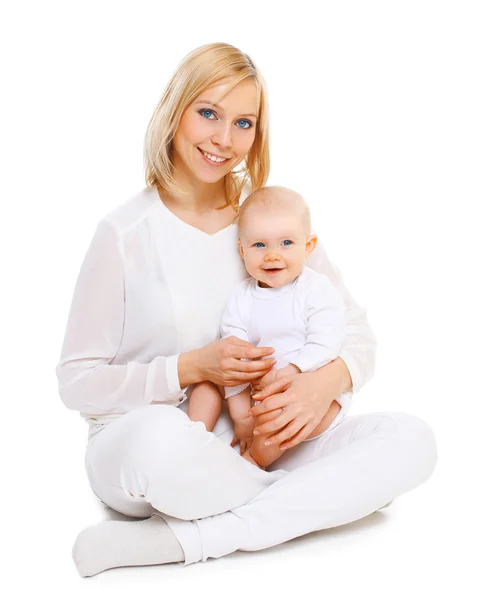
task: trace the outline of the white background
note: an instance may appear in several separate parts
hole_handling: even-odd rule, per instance
[[[1,295],[2,377],[1,480],[3,568],[0,587],[11,584],[9,599],[44,591],[55,597],[82,598],[190,597],[247,598],[255,597],[394,598],[433,598],[447,593],[477,599],[491,597],[493,587],[488,573],[492,527],[491,462],[492,374],[492,191],[493,119],[491,3],[474,1],[272,2],[263,1],[101,2],[21,2],[2,4],[0,18],[1,82]],[[272,125],[272,169],[269,183],[289,186],[303,193],[312,208],[314,225],[355,299],[366,307],[379,342],[377,374],[358,396],[353,411],[398,410],[420,415],[435,429],[440,461],[430,482],[398,499],[391,507],[349,526],[310,535],[266,551],[233,555],[184,568],[175,565],[114,570],[87,580],[80,579],[71,560],[71,545],[80,529],[109,517],[88,487],[83,464],[86,424],[59,401],[55,375],[73,288],[81,262],[98,220],[144,186],[142,160],[143,136],[154,107],[178,62],[193,48],[217,40],[239,46],[255,60],[269,85]]]

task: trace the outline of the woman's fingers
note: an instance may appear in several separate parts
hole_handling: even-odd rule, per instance
[[[221,368],[224,374],[230,377],[242,377],[250,381],[254,379],[259,379],[266,375],[272,368],[276,362],[275,359],[268,359],[260,361],[241,361],[234,359],[223,365]]]
[[[270,370],[275,364],[277,362],[275,358],[264,358],[262,357],[256,360],[241,360],[241,357],[233,356],[228,361],[230,367],[236,370],[247,371],[255,371]]]
[[[295,445],[307,437],[316,426],[316,424],[312,421],[311,421],[302,426],[302,422],[298,419],[294,419],[288,426],[274,435],[269,437],[268,440],[274,444],[278,445],[284,449],[288,448],[287,444],[296,439],[294,436],[297,436],[303,432],[303,438],[294,443],[293,446]],[[284,445],[283,442],[287,442]]]
[[[288,440],[298,433],[302,427],[301,423],[296,419],[294,419],[285,427],[274,435],[267,438],[264,445],[268,446],[276,444],[280,444],[285,441]]]
[[[243,341],[238,338],[231,338],[236,341],[232,347],[232,355],[236,358],[245,358],[253,360],[257,359],[273,354],[275,351],[275,349],[270,347],[257,347],[248,342]]]
[[[287,408],[291,404],[290,397],[285,394],[277,393],[262,401],[249,409],[249,414],[256,417],[277,409],[282,408]],[[258,395],[254,394],[255,397],[251,396],[254,400],[258,400],[257,396]]]
[[[284,443],[280,440],[281,444],[280,445],[280,450],[284,451],[290,448],[294,447],[306,439],[308,435],[312,432],[316,425],[310,422],[305,425],[298,433],[298,434],[293,437],[289,439]]]
[[[238,371],[230,372],[230,380],[238,380],[245,383],[251,381],[255,377],[259,377],[265,374],[265,371],[256,371],[249,373],[242,372]],[[231,385],[230,383],[225,385]]]
[[[264,375],[266,371],[268,372],[276,362],[276,360],[271,358],[267,358],[269,359],[254,361],[240,361],[235,363],[235,369],[237,369],[241,366],[242,373],[243,371],[250,375],[254,372],[259,371]]]
[[[258,401],[262,401],[266,398],[275,394],[279,394],[289,388],[293,379],[289,376],[280,378],[274,381],[268,385],[260,392],[255,393],[254,400]],[[265,411],[260,410],[259,413],[253,413],[258,414]],[[271,411],[271,408],[267,409]]]
[[[292,421],[292,417],[288,415],[284,410],[279,416],[272,419],[267,422],[262,424],[255,427],[254,431],[254,435],[265,434],[277,431],[282,428],[291,421]]]

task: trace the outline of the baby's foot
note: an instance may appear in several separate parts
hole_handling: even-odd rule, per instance
[[[263,470],[265,470],[265,468],[263,467],[255,461],[255,460],[250,454],[248,450],[246,450],[242,455],[242,457],[249,461],[251,463],[255,466]]]

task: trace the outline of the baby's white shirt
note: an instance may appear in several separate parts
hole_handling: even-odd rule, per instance
[[[344,299],[326,275],[313,270],[305,265],[299,276],[291,282],[279,288],[268,288],[260,287],[258,281],[251,277],[239,283],[235,288],[222,314],[220,332],[222,338],[234,336],[260,347],[271,347],[275,349],[276,369],[280,369],[290,363],[295,365],[303,372],[313,372],[335,359],[339,354],[346,335],[346,324]],[[225,397],[228,398],[239,393],[249,386],[248,384],[225,388]]]

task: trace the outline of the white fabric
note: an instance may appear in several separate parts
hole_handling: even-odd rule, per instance
[[[139,566],[184,561],[184,555],[182,547],[171,529],[163,523],[162,517],[157,514],[148,519],[128,521],[112,520],[105,521],[84,530],[78,535],[72,550],[72,555],[79,574],[83,577],[92,576],[104,570],[125,566]]]
[[[82,265],[75,289],[60,360],[57,369],[60,397],[67,407],[79,411],[91,424],[106,424],[134,409],[152,404],[181,405],[189,395],[189,390],[180,387],[177,364],[179,354],[203,346],[219,337],[219,325],[222,311],[235,286],[248,276],[237,248],[237,228],[235,223],[211,236],[179,219],[160,201],[157,189],[142,191],[109,214],[99,223]],[[350,296],[339,273],[329,261],[320,243],[305,264],[326,275],[344,298],[347,325],[346,336],[340,354],[351,374],[354,393],[373,376],[376,341],[366,319],[366,313]]]
[[[212,433],[208,433],[202,423],[192,423],[184,411],[187,402],[178,408],[170,406],[153,406],[136,409],[94,432],[87,446],[86,464],[90,482],[94,491],[105,504],[122,513],[143,518],[159,513],[174,533],[183,549],[185,557],[184,565],[241,550],[252,551],[272,546],[309,532],[345,524],[370,514],[398,496],[424,482],[432,474],[437,458],[434,436],[429,427],[417,417],[398,413],[384,413],[350,416],[315,439],[288,450],[265,471],[253,466],[229,446],[232,436],[231,420],[224,411]]]
[[[232,430],[230,417],[224,411],[210,434],[201,423],[192,423],[186,414],[188,390],[179,386],[177,363],[179,354],[218,339],[221,313],[234,287],[247,277],[237,246],[237,230],[234,224],[211,236],[183,222],[164,206],[155,189],[142,191],[102,220],[89,247],[76,285],[57,374],[61,398],[68,407],[80,411],[91,424],[85,464],[93,490],[109,507],[139,518],[161,513],[183,547],[186,564],[241,549],[250,550],[267,547],[317,529],[334,526],[365,516],[429,477],[436,459],[433,435],[423,421],[404,415],[365,415],[347,418],[318,437],[285,452],[267,471],[257,469],[231,448]],[[364,310],[354,302],[320,244],[306,264],[329,278],[344,298],[347,328],[340,355],[350,370],[354,393],[373,376],[375,341]]]
[[[345,337],[345,314],[344,303],[341,295],[326,276],[306,266],[295,280],[279,288],[266,288],[260,287],[257,280],[250,277],[237,285],[223,312],[220,327],[221,338],[236,336],[257,346],[270,347],[275,348],[275,353],[271,356],[277,360],[275,367],[279,369],[291,363],[299,367],[302,372],[310,372],[315,371],[338,357]],[[228,398],[246,389],[249,384],[231,387],[225,386],[225,397]]]

